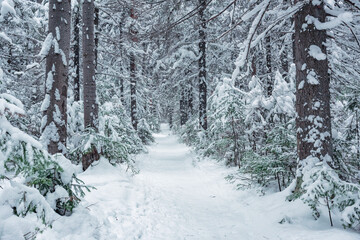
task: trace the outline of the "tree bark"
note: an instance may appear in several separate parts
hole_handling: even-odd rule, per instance
[[[272,67],[272,62],[271,43],[271,38],[268,34],[265,39],[266,57],[266,65],[267,79],[266,83],[267,87],[267,96],[269,97],[272,95],[273,87]]]
[[[181,93],[180,106],[180,122],[181,126],[185,125],[188,119],[188,108],[187,93],[187,89],[186,87],[182,87]]]
[[[173,126],[173,109],[171,105],[168,110],[169,121],[169,125],[171,129]]]
[[[119,39],[120,37],[119,45],[119,49],[120,57],[123,58],[123,41],[124,37],[123,30],[123,22],[124,22],[127,15],[126,16],[123,12],[120,23],[119,24]],[[120,76],[119,82],[120,86],[120,99],[123,106],[125,106],[124,89],[124,81],[123,77]],[[120,72],[124,71],[123,70],[123,66],[122,61],[120,67]]]
[[[317,29],[307,19],[308,15],[316,18],[321,22],[325,22],[326,15],[323,3],[319,4],[314,1],[309,1],[295,16],[294,53],[294,57],[296,68],[296,106],[297,116],[296,120],[297,130],[297,150],[299,161],[299,169],[302,170],[308,157],[314,157],[319,159],[319,161],[323,161],[327,156],[332,158],[333,154],[331,131],[330,100],[328,65],[328,61],[326,57],[326,31]],[[312,48],[320,49],[323,54],[321,58],[311,56],[308,51]],[[295,192],[301,191],[302,175],[297,176],[297,185]]]
[[[206,73],[207,75],[206,68],[206,32],[205,34],[206,26],[206,20],[204,14],[204,12],[206,8],[206,0],[199,0],[200,7],[199,8],[199,18],[200,22],[199,35],[199,56],[200,54],[199,63],[199,120],[200,126],[203,130],[207,130],[207,92]]]
[[[191,80],[190,80],[188,85],[187,88],[187,101],[188,107],[187,105],[188,109],[188,119],[192,117],[193,113],[193,88]]]
[[[95,11],[94,0],[90,0],[86,1],[83,1],[83,38],[82,36],[83,44],[83,84],[84,106],[84,124],[85,128],[89,127],[92,128],[97,129],[98,111],[98,105],[96,99],[96,86],[95,73],[96,63],[95,52],[96,54],[95,39],[94,13]]]
[[[94,19],[95,33],[95,70],[97,70],[98,64],[98,55],[99,37],[100,30],[99,19],[99,9],[96,5],[95,7]]]
[[[136,70],[135,57],[134,53],[131,53],[130,58],[130,77],[131,79],[130,84],[130,88],[131,100],[130,98],[131,106],[131,118],[132,124],[135,130],[137,130],[138,121],[137,118],[137,112],[136,85],[137,84],[136,77]]]
[[[138,121],[137,116],[137,108],[136,89],[137,81],[136,74],[136,70],[135,53],[131,51],[130,56],[130,79],[131,77],[130,84],[130,95],[131,118],[132,124],[135,130],[137,130]],[[138,43],[137,35],[137,31],[136,27],[134,23],[138,17],[137,16],[135,10],[135,6],[132,6],[132,8],[130,12],[130,18],[131,16],[133,22],[130,26],[130,36],[133,44],[134,46],[137,41]],[[134,2],[133,5],[135,5]]]
[[[42,141],[47,145],[49,153],[54,154],[60,152],[65,153],[66,149],[67,129],[67,100],[68,78],[68,67],[70,47],[71,11],[71,0],[64,0],[60,2],[56,0],[49,0],[49,17],[48,28],[53,37],[52,46],[48,54],[46,61],[46,88],[45,90],[46,94],[44,103],[42,107],[43,112]]]
[[[284,51],[281,54],[281,59],[282,73],[282,77],[287,81],[288,81],[289,67],[288,51],[289,49],[288,45],[285,43],[286,44],[285,47]]]
[[[74,37],[73,44],[74,53],[73,62],[75,70],[74,85],[74,101],[80,101],[80,16],[80,0],[77,0],[77,4],[74,8]]]

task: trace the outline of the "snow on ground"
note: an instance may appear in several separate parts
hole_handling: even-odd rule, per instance
[[[126,175],[122,169],[113,167],[104,160],[79,176],[87,183],[98,188],[87,195],[71,217],[60,217],[53,225],[53,229],[47,228],[38,239],[67,239],[71,240],[96,239],[116,239],[173,240],[194,239],[209,240],[213,239],[256,240],[317,240],[321,239],[334,240],[359,240],[359,234],[349,230],[343,230],[338,220],[334,228],[329,227],[328,219],[324,217],[317,221],[313,220],[310,210],[300,201],[289,203],[284,200],[288,193],[284,192],[261,197],[252,191],[234,191],[234,185],[228,183],[224,178],[233,170],[228,169],[213,161],[207,160],[198,162],[196,157],[187,146],[178,142],[176,136],[172,135],[166,125],[162,125],[162,133],[154,135],[157,143],[149,147],[149,153],[138,156],[139,174],[133,177]],[[290,223],[278,224],[285,217]]]

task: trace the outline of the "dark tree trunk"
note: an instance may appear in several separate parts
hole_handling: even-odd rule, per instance
[[[119,49],[120,57],[123,58],[123,37],[124,39],[123,32],[123,23],[125,20],[126,15],[123,12],[122,16],[121,21],[119,24],[119,36],[120,40],[119,45]],[[120,86],[120,99],[123,106],[125,106],[124,91],[124,81],[123,77],[120,76],[119,82]],[[120,68],[120,72],[124,71],[123,70],[123,64],[121,64]]]
[[[289,48],[287,44],[286,44],[283,51],[282,50],[281,57],[282,74],[282,76],[283,78],[288,81],[289,67],[289,61],[288,56]]]
[[[187,93],[187,88],[185,87],[183,87],[181,91],[180,108],[180,123],[181,125],[185,125],[188,119],[188,108]]]
[[[173,108],[171,107],[169,107],[169,113],[168,111],[169,121],[169,125],[171,129],[173,126]]]
[[[193,114],[193,87],[191,81],[190,81],[187,87],[187,101],[188,107],[187,105],[188,111],[188,118],[190,118]]]
[[[97,129],[98,109],[98,105],[96,99],[96,91],[95,70],[96,66],[95,59],[96,48],[95,47],[95,40],[94,23],[95,21],[94,16],[95,8],[94,4],[94,0],[89,0],[87,1],[83,1],[83,38],[82,36],[83,44],[83,84],[84,106],[84,124],[85,128],[89,127]]]
[[[325,21],[326,15],[323,4],[315,5],[310,1],[295,15],[294,53],[294,57],[296,68],[296,110],[298,115],[296,119],[297,131],[297,151],[299,159],[299,168],[303,169],[304,165],[308,157],[314,157],[319,159],[319,161],[323,161],[326,156],[333,157],[331,130],[330,101],[328,62],[326,56],[326,31],[316,29],[314,25],[307,22],[307,16],[312,16],[316,18],[321,22]],[[323,54],[322,58],[310,56],[309,51],[310,47],[320,49]],[[297,176],[297,182],[295,192],[299,193],[301,190],[302,176]],[[306,25],[306,30],[303,29]]]
[[[78,0],[78,2],[74,9],[74,37],[73,44],[74,54],[73,61],[75,70],[74,85],[74,101],[80,101],[80,16],[81,18],[80,9],[80,1]]]
[[[49,8],[49,33],[52,34],[54,41],[58,43],[58,48],[53,44],[47,57],[46,62],[46,94],[45,101],[42,108],[44,117],[43,121],[46,123],[42,126],[42,140],[46,142],[49,153],[53,154],[66,151],[67,125],[67,100],[68,78],[68,67],[70,47],[71,11],[71,0],[64,0],[60,2],[56,0],[50,0],[49,3],[50,7]]]
[[[134,53],[131,53],[130,58],[130,76],[131,80],[130,85],[131,103],[131,118],[132,124],[135,130],[137,130],[138,121],[137,116],[137,112],[136,85],[137,84],[136,77],[136,70],[135,57]]]
[[[124,92],[124,81],[122,77],[120,79],[120,99],[122,104],[125,105]]]
[[[231,35],[231,43],[233,47],[232,46],[231,53],[231,57],[232,67],[233,69],[237,66],[235,66],[235,62],[239,53],[238,45],[236,39],[238,38],[235,31],[232,31]],[[236,23],[235,13],[236,11],[236,1],[234,1],[233,6],[232,14],[231,19],[231,26],[232,28],[235,27]],[[234,84],[237,86],[239,85],[238,81]]]
[[[184,116],[185,107],[184,100],[183,91],[181,91],[181,96],[179,104],[180,102],[180,124],[182,127],[185,123]]]
[[[95,27],[95,69],[97,69],[98,65],[98,54],[99,38],[100,27],[99,24],[99,8],[97,7],[95,7],[94,23]]]
[[[135,130],[137,130],[138,121],[137,116],[137,108],[136,87],[137,83],[136,72],[136,68],[135,55],[133,51],[131,54],[130,52],[130,79],[131,77],[130,84],[130,91],[131,97],[130,101],[131,113],[131,118],[132,124]],[[130,32],[131,42],[132,40],[134,46],[138,41],[137,36],[137,30],[135,25],[131,23],[130,28]],[[132,19],[132,21],[134,21],[138,18],[135,11],[135,6],[133,6],[130,12],[130,16]]]
[[[97,132],[98,124],[98,104],[96,100],[96,80],[95,76],[96,70],[96,55],[97,53],[95,39],[95,7],[94,0],[83,1],[82,9],[83,11],[82,45],[83,49],[83,86],[84,108],[84,128],[94,128]],[[83,170],[86,170],[94,161],[99,160],[100,157],[97,150],[95,146],[91,146],[91,151],[84,155],[82,159]]]
[[[199,10],[199,18],[200,22],[199,35],[199,56],[200,54],[199,63],[199,120],[200,126],[203,130],[207,130],[207,94],[206,71],[206,32],[205,34],[206,26],[206,20],[204,14],[204,12],[206,8],[206,0],[199,0],[200,7]]]
[[[266,84],[267,88],[267,95],[268,97],[272,95],[273,87],[272,67],[272,62],[271,43],[271,38],[268,34],[265,39],[266,57],[266,64],[267,80]]]

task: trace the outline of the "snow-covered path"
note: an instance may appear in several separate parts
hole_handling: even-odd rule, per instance
[[[163,126],[162,133],[155,136],[157,144],[151,148],[149,154],[145,158],[140,161],[141,174],[137,178],[147,185],[146,187],[153,199],[150,209],[152,217],[146,232],[144,232],[144,239],[235,239],[242,236],[242,239],[250,239],[251,233],[246,230],[246,224],[239,222],[238,219],[244,219],[241,208],[235,204],[236,201],[234,197],[232,187],[226,183],[223,177],[217,170],[218,166],[212,164],[208,165],[206,171],[197,165],[195,157],[184,144],[179,144],[177,138],[169,133],[168,127]]]
[[[139,156],[137,160],[141,172],[133,177],[125,176],[123,170],[110,166],[105,160],[79,176],[87,183],[94,186],[98,189],[88,193],[81,205],[71,217],[64,217],[55,222],[53,228],[46,230],[39,239],[67,239],[71,240],[94,239],[108,239],[181,240],[186,239],[213,240],[229,239],[236,240],[317,240],[321,239],[334,240],[354,240],[360,238],[358,234],[354,232],[342,230],[339,223],[336,228],[330,228],[326,217],[316,221],[312,219],[310,211],[301,202],[289,203],[284,201],[286,193],[273,194],[265,197],[259,197],[253,191],[234,191],[234,185],[227,183],[224,177],[232,170],[224,167],[212,161],[197,161],[196,157],[187,146],[178,142],[176,136],[172,135],[166,125],[162,125],[162,132],[155,135],[156,143],[149,148],[149,153]],[[279,224],[278,222],[285,217],[292,223]]]

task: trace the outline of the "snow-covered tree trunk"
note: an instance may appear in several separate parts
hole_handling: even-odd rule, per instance
[[[95,55],[96,51],[95,46],[95,28],[94,24],[95,20],[94,16],[95,8],[94,4],[94,0],[83,1],[83,30],[82,28],[83,33],[82,37],[83,45],[83,85],[84,107],[84,126],[86,127],[97,128],[98,110],[98,105],[96,99],[96,87],[95,74],[96,62]]]
[[[95,32],[95,69],[97,69],[98,65],[98,55],[99,37],[100,30],[99,15],[99,7],[95,6],[94,20]]]
[[[119,40],[120,38],[119,45],[119,53],[121,58],[123,58],[123,44],[124,40],[123,27],[123,22],[125,22],[125,18],[127,15],[126,16],[124,12],[121,16],[121,20],[119,24]],[[120,76],[119,83],[120,97],[121,103],[125,106],[124,86],[124,80],[123,76]],[[121,65],[119,67],[120,72],[123,72],[124,68],[121,61]]]
[[[305,171],[314,164],[313,161],[330,161],[333,155],[331,131],[330,104],[330,97],[329,84],[330,80],[326,48],[326,31],[317,29],[315,25],[309,19],[317,20],[321,22],[325,22],[326,14],[324,8],[324,4],[320,1],[311,1],[304,5],[302,9],[295,15],[295,28],[294,59],[296,67],[296,108],[297,116],[296,120],[297,130],[297,150],[299,161],[299,167],[295,192],[298,193],[301,191],[302,177]]]
[[[68,78],[68,67],[70,47],[71,12],[71,0],[65,0],[61,1],[55,0],[49,0],[49,20],[48,24],[49,28],[49,34],[45,42],[46,47],[43,49],[49,49],[46,60],[46,82],[45,87],[46,95],[41,110],[43,111],[42,130],[41,141],[47,146],[49,153],[53,154],[66,151],[67,127],[67,100]]]
[[[74,53],[73,58],[73,62],[75,70],[74,83],[74,101],[80,101],[80,19],[81,15],[80,12],[80,0],[77,0],[77,2],[74,8],[74,22],[73,29],[74,33],[73,38],[73,49]]]
[[[200,7],[199,8],[199,19],[200,23],[199,32],[199,84],[199,122],[201,127],[205,130],[207,130],[207,97],[206,68],[206,19],[204,15],[206,8],[206,0],[199,0]]]
[[[266,58],[266,66],[267,80],[266,84],[267,90],[266,88],[267,95],[268,97],[272,95],[273,88],[273,84],[272,67],[272,61],[271,42],[271,37],[269,34],[265,39]]]

